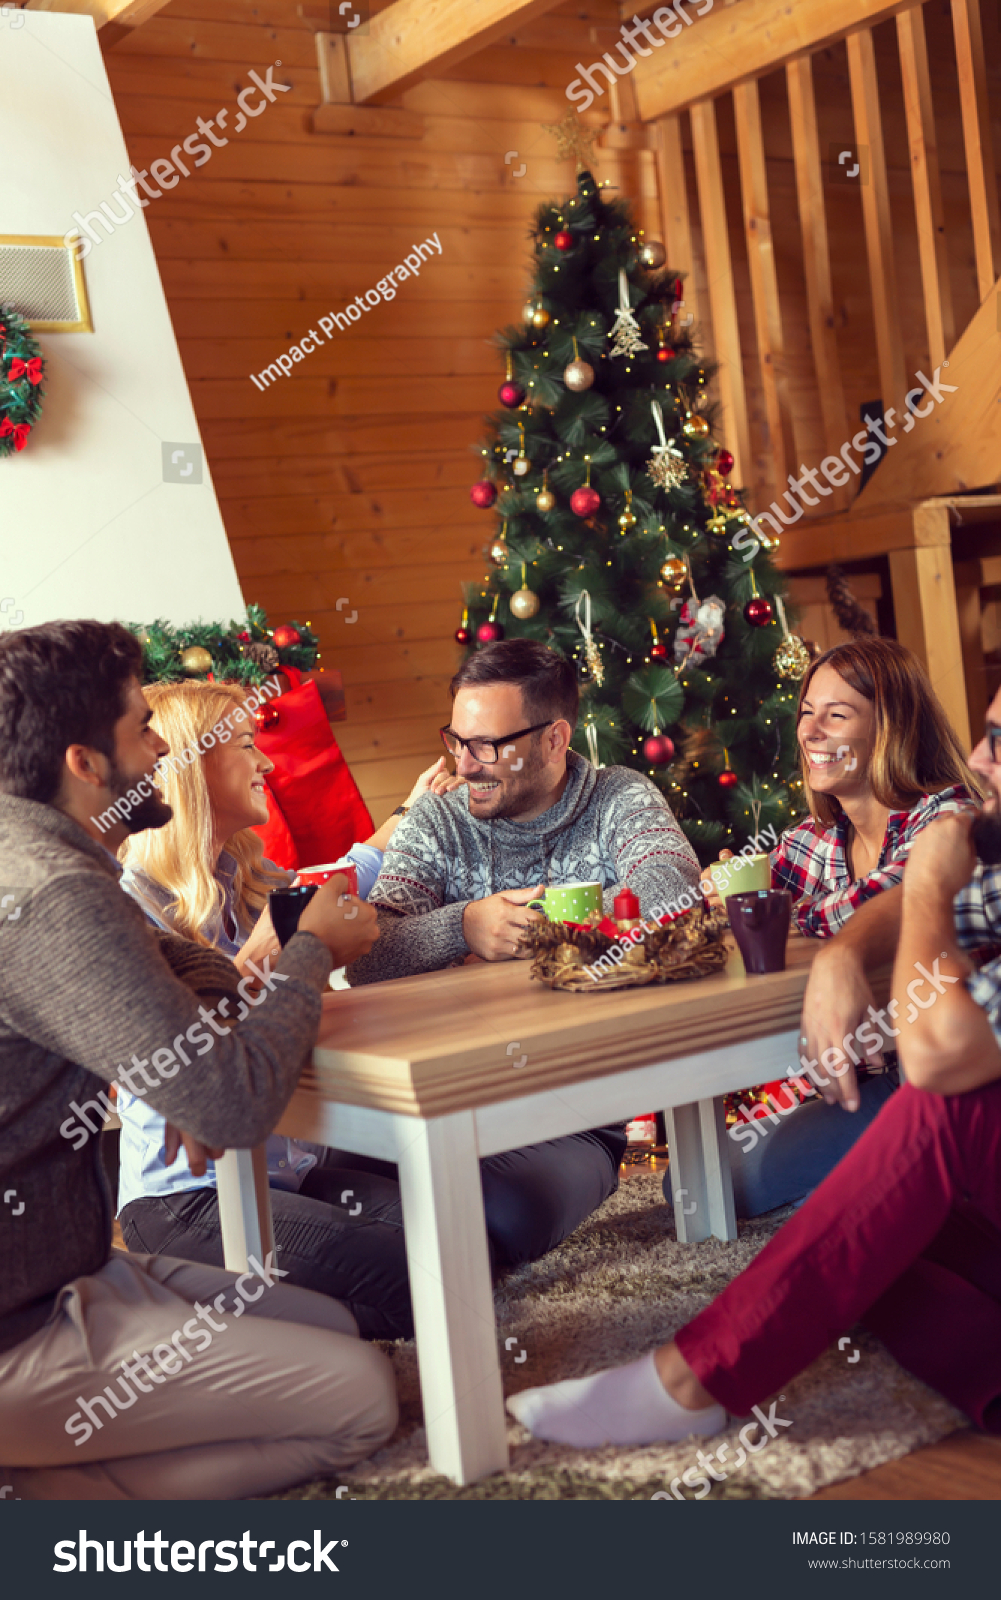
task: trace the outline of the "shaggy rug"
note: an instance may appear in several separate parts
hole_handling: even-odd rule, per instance
[[[791,1423],[738,1467],[740,1418],[712,1441],[692,1439],[680,1444],[584,1451],[537,1442],[514,1419],[509,1420],[510,1469],[462,1489],[433,1473],[427,1461],[414,1342],[385,1345],[397,1372],[401,1416],[398,1431],[383,1449],[334,1481],[316,1481],[279,1498],[334,1498],[338,1485],[356,1499],[606,1499],[670,1497],[670,1483],[692,1468],[684,1498],[706,1498],[695,1451],[718,1452],[720,1479],[712,1481],[708,1497],[794,1499],[907,1454],[968,1424],[961,1413],[900,1368],[876,1338],[858,1329],[842,1350],[835,1344],[786,1387],[777,1415]],[[659,1173],[627,1177],[614,1195],[554,1253],[507,1276],[494,1292],[505,1393],[623,1363],[662,1342],[709,1302],[754,1257],[789,1214],[788,1208],[741,1225],[737,1242],[678,1245],[671,1210],[664,1204]]]

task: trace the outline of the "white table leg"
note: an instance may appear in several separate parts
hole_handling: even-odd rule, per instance
[[[672,1108],[665,1112],[670,1158],[671,1187],[678,1241],[684,1243],[700,1242],[712,1236],[725,1240],[737,1239],[737,1233],[723,1099],[709,1099]]]
[[[274,1244],[266,1154],[266,1147],[262,1145],[253,1150],[228,1149],[216,1163],[217,1188],[225,1267],[232,1271],[247,1272],[251,1254],[263,1265]]]
[[[709,1237],[711,1232],[702,1136],[698,1103],[690,1103],[665,1110],[665,1118],[669,1150],[669,1171],[676,1226],[677,1239],[681,1243],[699,1242]]]
[[[735,1240],[737,1236],[733,1187],[729,1157],[729,1142],[726,1128],[724,1100],[719,1097],[698,1102],[709,1229],[714,1236],[725,1241]]]
[[[462,1485],[508,1467],[505,1418],[474,1115],[465,1111],[428,1121],[415,1121],[400,1146],[398,1160],[419,1369],[430,1460],[436,1470]]]

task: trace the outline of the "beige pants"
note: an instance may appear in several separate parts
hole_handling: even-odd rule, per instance
[[[6,1499],[234,1499],[269,1494],[321,1474],[337,1473],[385,1443],[397,1423],[393,1369],[384,1355],[358,1338],[354,1318],[340,1303],[308,1290],[160,1256],[129,1255],[115,1250],[106,1266],[93,1276],[76,1279],[60,1292],[54,1314],[40,1332],[0,1355],[0,1489]]]

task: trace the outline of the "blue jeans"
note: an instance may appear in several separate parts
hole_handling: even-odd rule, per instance
[[[755,1217],[786,1204],[800,1202],[824,1180],[872,1122],[898,1086],[898,1074],[894,1067],[883,1074],[859,1079],[860,1108],[853,1113],[827,1104],[818,1096],[802,1103],[776,1123],[761,1118],[750,1125],[759,1135],[752,1148],[746,1132],[741,1140],[728,1139],[737,1217]]]

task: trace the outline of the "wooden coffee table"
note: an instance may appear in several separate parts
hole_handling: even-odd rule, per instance
[[[722,1095],[782,1076],[796,1064],[802,998],[816,942],[793,936],[785,972],[748,978],[736,952],[723,973],[706,979],[591,995],[554,992],[531,979],[528,962],[478,964],[328,995],[313,1060],[278,1126],[279,1132],[398,1164],[429,1456],[436,1469],[461,1485],[508,1466],[506,1431],[479,1167],[481,1157],[624,1119],[656,1107],[666,1110],[677,1234],[681,1242],[736,1238]],[[245,1271],[248,1253],[262,1258],[271,1246],[270,1201],[263,1151],[228,1151],[217,1167],[226,1266]]]

